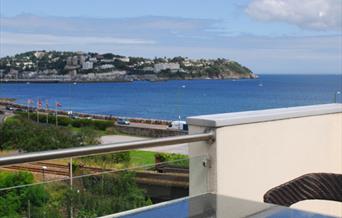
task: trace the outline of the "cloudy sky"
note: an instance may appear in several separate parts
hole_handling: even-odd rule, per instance
[[[165,56],[169,57],[181,55],[193,58],[215,58],[222,57],[236,60],[249,67],[258,74],[342,74],[342,0],[242,0],[238,1],[228,0],[127,0],[123,1],[103,0],[24,0],[0,0],[0,56],[12,55],[19,52],[34,50],[67,50],[109,52],[132,56],[142,56],[146,57]]]

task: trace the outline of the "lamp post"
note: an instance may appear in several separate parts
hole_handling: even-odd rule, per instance
[[[45,170],[48,168],[46,166],[42,166],[43,180],[45,183]]]
[[[340,91],[336,91],[334,97],[334,102],[337,103],[337,96],[341,94],[341,92]]]

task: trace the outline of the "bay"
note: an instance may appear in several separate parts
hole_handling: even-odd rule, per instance
[[[65,83],[39,84],[35,83],[27,84],[14,84],[0,83],[0,97],[16,98],[18,103],[26,104],[27,99],[33,99],[36,103],[38,99],[47,100],[52,108],[56,101],[62,102],[63,110],[100,114],[111,114],[115,116],[136,117],[175,120],[180,116],[182,120],[188,116],[221,113],[263,109],[317,104],[332,103],[335,97],[335,93],[342,90],[342,75],[261,75],[259,79],[247,80],[183,80],[156,82],[139,81],[128,83]],[[337,95],[337,101],[341,102],[341,95]]]

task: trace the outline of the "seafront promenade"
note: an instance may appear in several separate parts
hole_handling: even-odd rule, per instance
[[[172,122],[168,120],[153,119],[135,118],[126,118],[130,120],[129,121],[135,123],[133,124],[138,124],[138,123],[142,124],[141,127],[147,127],[147,125],[151,127],[160,128],[166,128],[165,126],[169,125]],[[110,115],[91,114],[87,113],[75,112],[73,110],[72,114],[81,118],[89,118],[101,120],[111,120],[115,121],[119,118],[118,116]],[[12,107],[15,110],[23,110],[27,111],[28,107],[27,105],[19,104],[14,101],[4,100],[0,100],[0,105]],[[36,112],[38,110],[42,113],[56,113],[59,115],[69,115],[67,114],[71,112],[61,109],[56,110],[52,109],[48,109],[33,107],[30,106],[29,109]]]
[[[125,134],[130,135],[142,137],[164,137],[169,136],[184,135],[188,133],[185,131],[174,129],[169,129],[168,126],[173,121],[165,120],[152,119],[136,118],[130,118],[124,117],[130,122],[129,125],[124,125],[116,123],[117,119],[121,117],[110,115],[104,115],[83,113],[66,111],[67,110],[59,109],[54,110],[52,109],[47,109],[34,107],[30,107],[26,105],[19,104],[14,101],[4,100],[0,100],[0,106],[10,109],[11,112],[25,112],[29,111],[31,112],[38,113],[42,116],[49,114],[55,115],[59,117],[69,117],[71,112],[74,119],[88,119],[95,120],[112,121],[116,129]]]

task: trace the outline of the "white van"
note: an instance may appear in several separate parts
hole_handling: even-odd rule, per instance
[[[186,131],[188,130],[188,126],[186,122],[187,121],[173,121],[169,124],[168,129],[180,130],[184,130]]]

